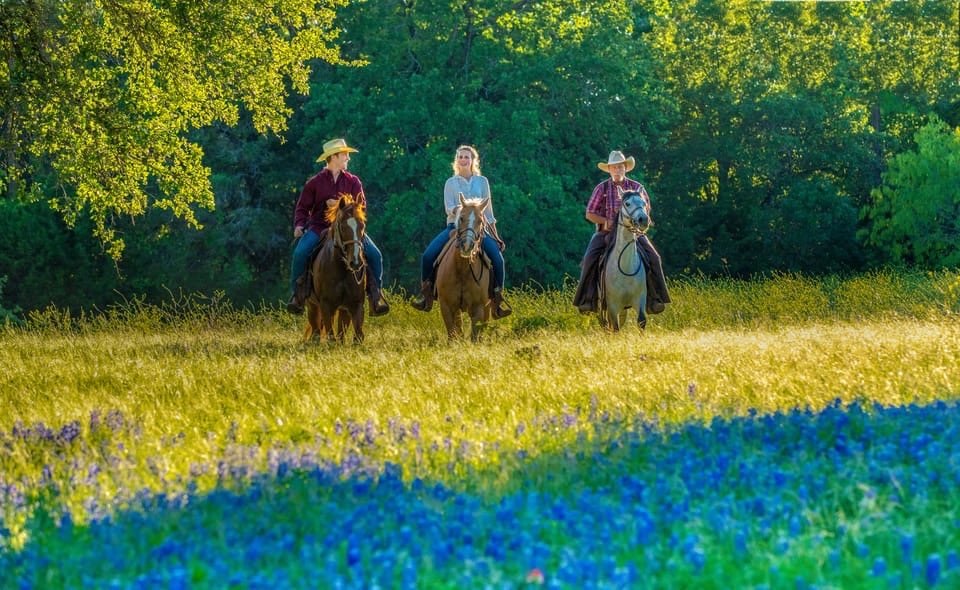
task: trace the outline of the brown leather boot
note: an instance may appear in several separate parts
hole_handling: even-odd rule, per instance
[[[421,282],[421,294],[419,299],[411,303],[412,307],[418,310],[426,312],[431,311],[435,299],[434,292],[434,285],[432,281],[427,280]]]
[[[290,298],[286,305],[286,311],[291,314],[296,315],[301,315],[303,312],[303,302],[299,300],[296,293],[293,293]]]
[[[495,319],[500,319],[509,316],[513,310],[505,301],[503,297],[502,291],[499,287],[493,290],[492,299],[492,314]]]
[[[370,285],[368,288],[368,298],[370,309],[369,315],[373,317],[381,316],[387,314],[390,309],[389,305],[385,299],[381,290],[376,284],[377,283],[371,281]]]
[[[653,297],[648,296],[646,303],[646,311],[651,314],[657,314],[662,313],[665,309],[665,305],[660,299]]]

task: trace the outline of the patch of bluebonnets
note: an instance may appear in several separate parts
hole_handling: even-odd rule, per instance
[[[419,423],[392,419],[383,431],[372,422],[337,424],[335,435],[355,443],[340,462],[325,460],[310,445],[267,449],[265,463],[258,446],[228,443],[215,466],[192,466],[191,475],[215,473],[221,485],[202,494],[190,483],[168,493],[143,490],[122,496],[96,493],[101,472],[117,469],[123,459],[104,455],[102,464],[76,465],[74,483],[91,487],[93,496],[81,508],[58,506],[57,466],[47,465],[39,482],[0,481],[0,567],[6,588],[41,588],[54,570],[67,588],[419,588],[424,586],[526,588],[525,574],[536,567],[548,588],[628,588],[700,580],[699,588],[722,587],[735,575],[739,584],[757,588],[839,587],[857,580],[870,587],[957,587],[960,583],[960,407],[956,402],[890,407],[837,402],[819,411],[799,410],[665,426],[645,416],[617,417],[605,414],[546,416],[515,429],[517,438],[534,429],[592,429],[594,434],[551,456],[503,451],[502,463],[523,466],[503,494],[482,494],[450,484],[403,477],[403,466],[371,460],[366,452],[411,440],[424,456],[436,453],[454,471],[481,442],[446,440],[421,447]],[[57,428],[18,425],[0,436],[0,450],[31,448],[71,461],[68,450],[81,436],[80,422]],[[136,433],[137,425],[117,411],[90,417],[90,438]],[[14,547],[11,527],[27,514],[26,546]],[[913,509],[943,520],[930,523],[912,516]],[[474,470],[466,479],[490,475]]]

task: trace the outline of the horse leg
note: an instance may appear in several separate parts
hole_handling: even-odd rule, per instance
[[[306,305],[307,311],[307,322],[303,336],[303,341],[306,342],[310,341],[315,336],[320,336],[322,332],[322,327],[320,317],[320,310],[318,306],[308,301]]]
[[[462,322],[460,310],[452,306],[442,305],[441,308],[441,312],[448,334],[448,339],[453,339],[462,336]]]
[[[337,308],[337,322],[336,341],[341,344],[344,342],[346,332],[349,327],[351,320],[351,315],[347,313],[345,309],[341,308]]]
[[[621,324],[621,316],[623,312],[622,306],[617,303],[612,304],[608,302],[607,312],[608,320],[608,329],[615,333],[620,331]]]
[[[482,331],[486,324],[486,321],[490,314],[490,307],[484,303],[473,306],[470,314],[471,324],[471,339],[474,343],[478,341]]]
[[[354,330],[354,342],[357,344],[362,344],[364,337],[363,331],[364,313],[364,307],[361,301],[361,304],[355,307],[352,314],[352,319]]]
[[[321,333],[321,337],[325,337],[327,341],[333,340],[335,334],[334,331],[334,317],[336,313],[336,308],[326,302],[322,307],[322,311],[321,314],[323,329]]]

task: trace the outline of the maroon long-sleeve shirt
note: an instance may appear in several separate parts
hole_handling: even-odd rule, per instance
[[[334,182],[333,174],[325,168],[306,182],[297,202],[294,217],[294,227],[302,227],[312,230],[318,234],[329,227],[330,223],[326,220],[327,204],[327,199],[337,199],[342,194],[347,193],[352,195],[356,201],[365,204],[365,197],[363,193],[362,183],[358,177],[346,171],[342,171]]]

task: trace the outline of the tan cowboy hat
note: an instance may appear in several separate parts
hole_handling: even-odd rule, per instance
[[[345,139],[340,138],[334,139],[323,144],[323,153],[318,157],[317,162],[323,161],[327,158],[335,154],[343,152],[358,152],[358,150],[347,146]]]
[[[609,173],[609,166],[624,163],[626,166],[626,172],[630,172],[635,166],[635,161],[633,157],[626,158],[621,151],[611,151],[609,155],[607,163],[598,163],[598,168]]]

